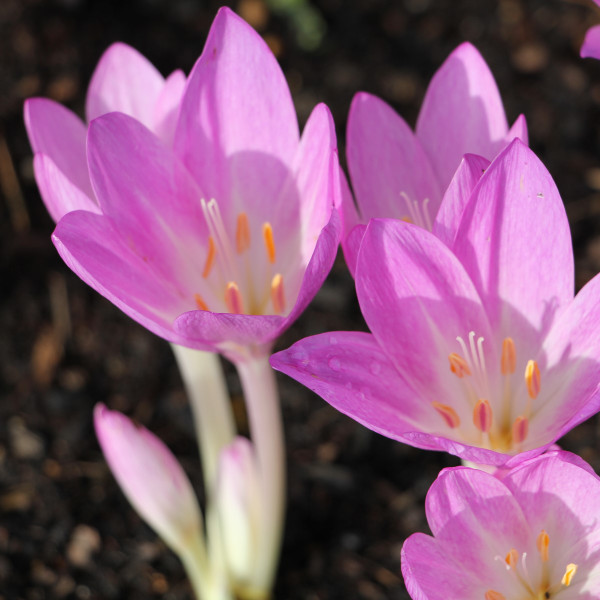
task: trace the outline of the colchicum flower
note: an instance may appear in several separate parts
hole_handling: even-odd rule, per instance
[[[344,229],[343,248],[349,268],[353,273],[363,228],[354,231],[356,224],[366,224],[370,218],[397,218],[409,221],[431,230],[444,193],[464,154],[472,153],[491,160],[516,136],[527,144],[527,129],[524,116],[520,116],[509,130],[501,98],[493,76],[479,52],[470,43],[463,43],[454,50],[433,77],[426,93],[414,133],[402,118],[384,101],[363,91],[353,98],[347,124],[347,156],[349,172],[358,206],[357,210],[348,191],[343,198]]]
[[[52,218],[57,222],[69,211],[84,210],[99,213],[100,208],[90,180],[86,158],[86,144],[87,126],[72,112],[54,101],[44,98],[31,98],[25,102],[24,116],[29,139],[35,154],[34,163],[35,177],[43,199]],[[151,130],[167,144],[172,143],[179,105],[186,81],[184,73],[179,70],[174,71],[165,80],[152,64],[136,50],[122,43],[115,43],[107,49],[97,65],[88,88],[86,102],[86,118],[88,123],[107,112],[120,111],[135,118]]]
[[[448,246],[425,229],[399,220],[372,220],[366,229],[357,262],[356,289],[362,312],[372,333],[338,332],[310,337],[271,358],[272,365],[318,393],[334,407],[375,431],[420,448],[444,450],[476,463],[508,466],[540,453],[574,426],[598,411],[600,400],[600,276],[591,280],[574,299],[573,253],[568,222],[560,196],[547,170],[526,146],[517,139],[495,159],[474,187],[463,212],[445,206]],[[456,201],[458,194],[449,193],[443,203]]]
[[[600,550],[600,480],[586,463],[565,451],[540,456],[516,467],[502,481],[480,470],[460,467],[443,470],[429,490],[426,501],[427,519],[433,536],[417,533],[407,538],[402,550],[402,571],[408,592],[413,600],[445,600],[449,598],[466,600],[594,600],[600,596],[600,564],[598,558]]]

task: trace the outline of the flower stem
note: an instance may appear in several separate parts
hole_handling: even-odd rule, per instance
[[[261,527],[258,539],[253,596],[259,597],[257,590],[264,590],[264,598],[269,597],[274,582],[281,546],[285,505],[285,449],[283,425],[275,374],[268,361],[268,353],[262,353],[258,356],[246,356],[235,362],[244,392],[248,415],[252,440],[256,453],[260,479],[261,501]]]

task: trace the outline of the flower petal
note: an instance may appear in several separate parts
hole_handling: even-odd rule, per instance
[[[592,27],[586,32],[585,38],[580,51],[581,58],[589,58],[587,57],[598,59],[600,58],[600,25]]]
[[[167,77],[165,84],[155,104],[152,119],[153,125],[152,129],[161,140],[168,146],[172,147],[178,117],[181,100],[184,92],[186,81],[185,74],[180,70],[176,70]]]
[[[162,441],[145,428],[137,425],[120,413],[108,410],[103,404],[97,404],[94,411],[94,421],[97,437],[109,466],[121,488],[134,508],[174,551],[181,552],[194,539],[201,535],[202,519],[198,502],[190,482],[178,461]]]
[[[67,213],[76,210],[84,210],[100,214],[101,211],[96,201],[85,194],[70,180],[61,172],[51,158],[41,153],[37,153],[34,158],[34,171],[37,184],[44,202],[52,218],[57,222]]]
[[[176,151],[207,193],[209,198],[215,198],[226,212],[225,204],[234,204],[232,211],[251,210],[254,205],[261,205],[265,198],[273,198],[285,179],[297,148],[299,137],[298,125],[294,107],[285,78],[274,56],[260,36],[246,23],[228,8],[221,8],[212,25],[203,53],[191,72],[183,98],[174,144]]]
[[[573,298],[574,283],[572,246],[568,221],[559,193],[548,171],[531,150],[518,140],[514,140],[492,163],[476,187],[464,212],[453,250],[471,276],[485,305],[493,327],[501,338],[514,335],[526,325],[531,328],[531,346],[526,353],[537,351],[535,346],[547,331],[559,309]],[[528,335],[519,333],[519,338],[525,342]]]
[[[422,202],[429,198],[429,210],[432,222],[442,197],[442,191],[430,163],[419,141],[404,120],[387,104],[375,96],[363,92],[355,95],[349,113],[347,131],[347,151],[348,167],[362,222],[366,223],[370,218],[409,218],[413,212],[406,202]]]
[[[88,89],[86,101],[86,114],[88,122],[104,114],[116,111],[122,112],[133,117],[151,129],[154,124],[154,108],[165,83],[164,79],[158,71],[146,58],[133,48],[123,43],[115,43],[106,50],[100,60],[94,72]]]
[[[24,111],[25,123],[31,145],[35,153],[42,153],[50,157],[60,171],[77,187],[90,198],[95,198],[91,187],[86,159],[86,126],[76,115],[61,105],[51,100],[40,98],[31,98],[25,102]]]
[[[518,138],[526,145],[529,145],[528,129],[526,119],[522,113],[515,121],[508,133],[505,139],[505,145],[508,145],[513,139]]]
[[[501,98],[494,78],[488,66],[476,48],[466,41],[454,50],[435,74],[429,86],[417,121],[416,134],[429,158],[441,183],[445,187],[450,181],[463,155],[469,153],[480,155],[491,160],[501,148],[508,130],[508,126]]]
[[[433,226],[433,233],[449,247],[452,247],[465,207],[470,199],[471,193],[490,163],[487,159],[476,155],[466,154],[463,158],[447,189]]]

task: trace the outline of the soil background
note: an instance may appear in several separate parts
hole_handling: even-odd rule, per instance
[[[102,52],[117,39],[136,47],[166,75],[177,67],[189,72],[200,52],[218,4],[210,0],[0,0],[0,600],[192,598],[181,564],[133,512],[106,467],[92,429],[92,408],[97,401],[127,413],[159,435],[179,457],[201,495],[199,462],[185,394],[168,344],[142,328],[81,282],[62,263],[49,239],[54,226],[42,203],[33,180],[31,153],[22,122],[22,100],[34,95],[51,97],[83,115],[86,85]],[[562,194],[572,226],[578,289],[600,270],[600,62],[580,59],[578,53],[586,28],[600,22],[600,10],[589,0],[314,0],[243,0],[230,4],[262,34],[277,55],[291,87],[302,125],[317,102],[326,102],[334,114],[343,156],[346,115],[354,93],[363,89],[386,99],[413,125],[429,79],[453,48],[466,39],[477,45],[498,81],[510,123],[522,112],[528,119],[531,145],[551,171]],[[441,468],[458,464],[454,457],[414,449],[375,435],[341,415],[298,384],[281,376],[280,383],[288,446],[289,504],[285,539],[275,598],[296,600],[408,599],[400,573],[400,549],[404,539],[414,531],[427,531],[423,505],[426,492]],[[305,314],[278,342],[278,350],[305,336],[329,330],[365,328],[341,253],[326,283]],[[600,469],[598,418],[592,418],[560,442]],[[231,366],[225,365],[234,404],[241,407],[240,385]]]

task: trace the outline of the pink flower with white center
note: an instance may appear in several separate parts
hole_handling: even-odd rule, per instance
[[[148,329],[171,342],[197,349],[225,351],[232,355],[241,347],[258,346],[264,354],[274,339],[299,316],[322,284],[335,258],[341,225],[333,204],[339,204],[339,170],[333,121],[324,104],[314,109],[300,139],[296,115],[286,80],[274,56],[257,33],[228,9],[219,10],[202,54],[189,77],[179,105],[171,143],[160,137],[147,121],[115,112],[93,119],[87,133],[87,160],[79,145],[85,140],[74,135],[56,143],[64,161],[43,181],[53,198],[92,193],[99,206],[68,201],[52,238],[65,262],[87,283]],[[50,137],[46,121],[31,119],[34,104],[27,107],[31,139]],[[98,112],[119,103],[118,94],[88,103]],[[66,165],[89,185],[84,189],[58,171]],[[101,78],[104,72],[99,66],[96,77]]]
[[[306,385],[341,411],[379,433],[421,448],[443,450],[479,464],[511,466],[524,459],[541,453],[566,432],[598,411],[600,404],[600,277],[593,278],[574,299],[573,255],[568,222],[560,196],[547,170],[527,147],[517,139],[496,158],[474,186],[463,210],[451,210],[458,195],[448,193],[441,210],[446,216],[446,244],[423,228],[397,220],[372,220],[366,229],[357,262],[356,289],[362,312],[372,333],[338,332],[310,337],[271,358],[272,365]]]
[[[44,98],[31,98],[26,101],[24,111],[25,122],[30,142],[35,154],[34,163],[35,176],[43,199],[52,218],[57,222],[68,212],[75,210],[86,210],[98,213],[100,209],[90,179],[86,157],[86,143],[87,127],[76,114],[54,101]],[[133,117],[148,127],[167,144],[172,144],[179,106],[187,79],[182,71],[176,70],[165,79],[147,59],[134,49],[124,43],[115,43],[107,49],[97,65],[88,88],[86,102],[86,119],[88,123],[107,112],[120,111]]]
[[[515,136],[527,143],[527,129],[524,116],[520,116],[510,130],[496,82],[486,63],[475,47],[465,42],[454,50],[435,74],[427,90],[414,132],[390,106],[377,97],[361,92],[354,97],[348,118],[347,133],[347,154],[348,166],[358,208],[354,204],[348,189],[343,197],[342,210],[344,219],[343,250],[350,269],[353,273],[363,228],[354,229],[359,224],[366,224],[370,218],[397,218],[412,222],[431,231],[444,193],[465,153],[480,155],[491,161]]]
[[[565,451],[540,456],[513,469],[501,480],[480,470],[459,467],[444,470],[430,488],[426,501],[427,519],[433,536],[417,533],[407,538],[402,550],[402,571],[408,592],[413,600],[592,600],[600,597],[600,502],[600,480],[587,464]]]

